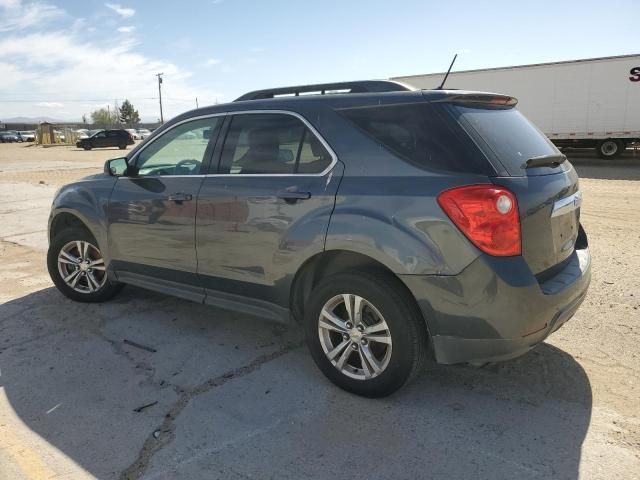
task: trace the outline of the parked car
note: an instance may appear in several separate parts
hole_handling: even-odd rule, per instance
[[[0,143],[7,143],[22,142],[22,139],[18,133],[14,131],[0,131]]]
[[[131,136],[134,140],[139,140],[142,138],[136,129],[125,129]]]
[[[482,363],[513,358],[529,350],[570,319],[583,301],[590,281],[590,256],[586,234],[580,223],[581,194],[576,172],[563,154],[516,109],[517,99],[504,95],[452,90],[413,90],[392,81],[367,81],[265,90],[244,95],[234,103],[197,109],[178,116],[124,157],[105,162],[105,173],[62,188],[53,201],[49,224],[48,268],[54,283],[63,294],[77,301],[100,302],[114,297],[125,283],[270,319],[301,321],[311,355],[322,372],[340,387],[363,396],[384,396],[396,390],[418,371],[428,353],[439,363]]]
[[[141,139],[143,139],[143,140],[149,137],[152,133],[150,130],[146,129],[138,129],[138,133]]]
[[[102,130],[87,138],[78,140],[75,145],[79,148],[82,148],[86,150],[91,150],[92,148],[115,147],[122,149],[126,149],[127,146],[135,143],[129,132],[123,129],[110,129],[108,130]]]
[[[18,133],[23,142],[31,142],[35,141],[35,131],[20,131],[16,132]]]

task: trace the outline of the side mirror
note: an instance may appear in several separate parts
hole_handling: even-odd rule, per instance
[[[104,173],[108,175],[118,177],[123,176],[127,174],[128,166],[126,158],[117,158],[115,159],[107,160],[104,165]]]

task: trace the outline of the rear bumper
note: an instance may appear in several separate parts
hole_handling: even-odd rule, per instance
[[[500,258],[482,255],[457,276],[436,276],[402,275],[402,279],[416,298],[428,325],[436,359],[440,363],[449,364],[470,362],[477,363],[505,360],[519,356],[543,340],[573,316],[585,297],[590,281],[590,254],[588,248],[575,251],[564,269],[555,276],[540,284],[521,257]]]

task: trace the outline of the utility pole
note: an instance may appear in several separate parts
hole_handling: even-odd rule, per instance
[[[199,98],[195,97],[196,108],[199,108],[198,101],[198,99]]]
[[[158,78],[158,85],[159,97],[160,115],[160,119],[162,125],[164,122],[163,117],[162,100],[161,87],[162,81],[162,77],[163,73],[157,73],[156,75]]]

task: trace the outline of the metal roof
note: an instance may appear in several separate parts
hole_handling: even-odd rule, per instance
[[[453,71],[451,74],[467,73],[514,69],[546,66],[566,64],[570,64],[590,62],[628,58],[640,57],[640,54],[627,54],[629,55],[624,55],[583,59],[572,60],[552,62],[521,65],[514,66],[496,67],[477,69]],[[443,75],[447,72],[435,72],[433,73],[417,74],[392,77],[392,80],[399,80],[409,78],[431,76]]]

